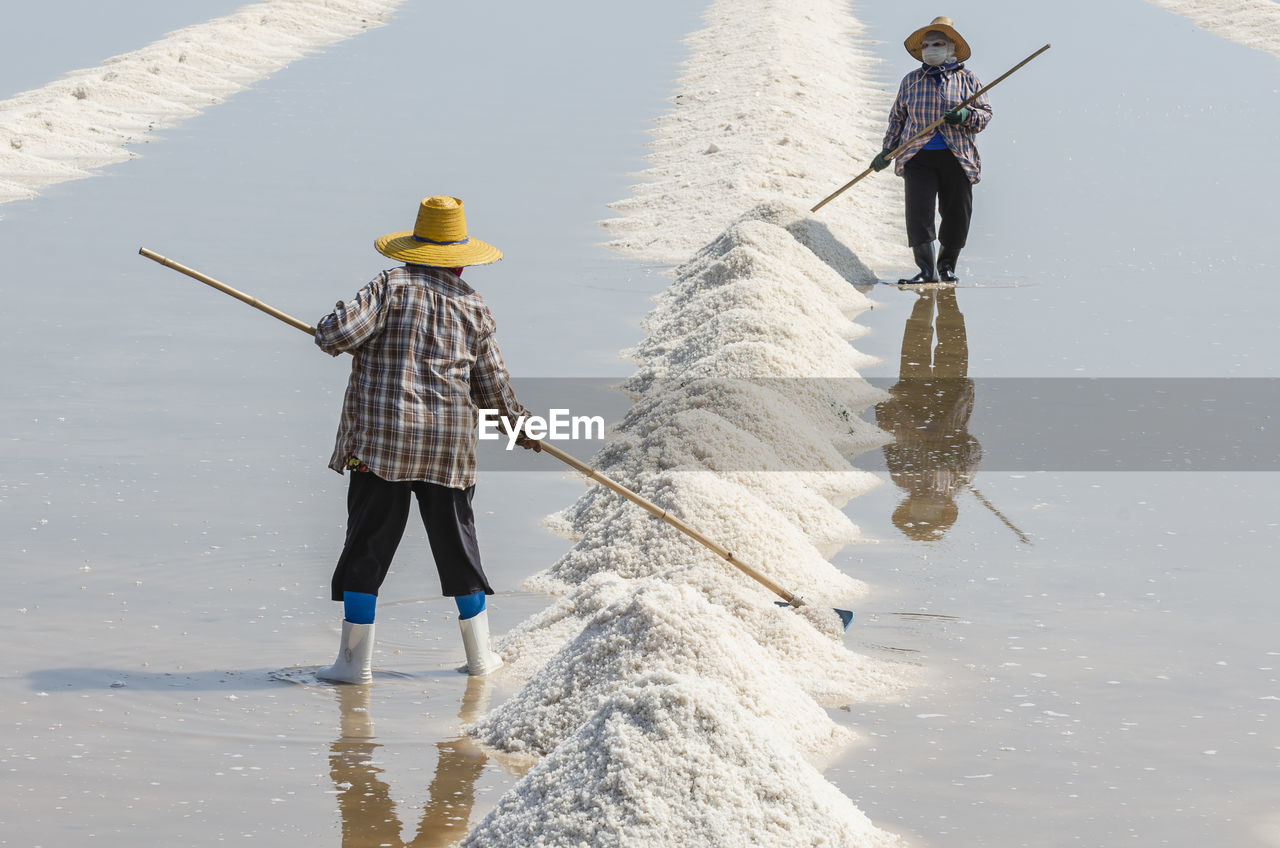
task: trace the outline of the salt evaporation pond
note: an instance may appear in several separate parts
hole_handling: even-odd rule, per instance
[[[342,378],[283,330],[245,320],[233,350],[224,329],[241,310],[136,268],[138,233],[309,317],[370,274],[369,221],[400,225],[404,177],[362,166],[366,119],[404,128],[380,161],[413,161],[414,126],[379,82],[397,62],[416,68],[421,33],[479,31],[470,11],[401,9],[387,25],[306,60],[162,134],[141,159],[109,167],[102,178],[54,184],[4,210],[6,280],[45,278],[58,285],[8,292],[22,321],[10,327],[6,473],[0,506],[17,596],[5,635],[23,648],[0,677],[12,802],[0,809],[4,833],[29,845],[71,832],[124,842],[138,833],[181,842],[266,836],[440,844],[503,838],[566,840],[751,832],[852,844],[1044,844],[1046,823],[1067,842],[1275,845],[1275,656],[1271,623],[1274,475],[1007,468],[988,455],[945,534],[919,543],[891,519],[906,494],[879,466],[883,436],[870,426],[831,427],[826,411],[854,411],[868,425],[892,382],[917,296],[868,282],[907,264],[897,234],[898,182],[882,178],[810,220],[802,210],[863,166],[903,59],[897,42],[920,22],[906,12],[811,3],[800,9],[721,2],[711,7],[668,108],[678,35],[699,29],[692,10],[649,11],[620,28],[671,48],[630,54],[660,82],[641,94],[596,53],[610,97],[528,98],[543,114],[511,104],[511,74],[472,78],[467,94],[512,111],[471,109],[469,144],[446,148],[451,173],[481,173],[510,157],[521,165],[469,184],[476,209],[527,196],[545,211],[578,179],[574,213],[488,217],[509,258],[484,276],[509,359],[561,376],[569,365],[617,376],[635,404],[599,458],[602,468],[747,547],[761,563],[859,613],[851,634],[838,643],[636,509],[559,473],[490,473],[481,481],[482,533],[500,583],[545,585],[560,596],[513,590],[494,599],[511,668],[495,680],[464,682],[456,673],[456,625],[427,577],[402,566],[381,611],[377,685],[367,693],[282,685],[271,672],[328,659],[334,619],[322,587],[341,535],[341,483],[322,467]],[[979,403],[970,430],[988,446],[1001,422],[983,419],[989,376],[1270,375],[1269,289],[1233,271],[1271,267],[1254,202],[1234,187],[1274,172],[1255,147],[1167,190],[1163,153],[1095,158],[1077,171],[1061,151],[1090,149],[1095,118],[1125,140],[1184,113],[1175,94],[1195,91],[1216,120],[1176,120],[1182,145],[1215,150],[1224,138],[1274,136],[1272,55],[1235,47],[1239,26],[1214,37],[1148,3],[1086,4],[1077,20],[991,1],[966,10],[960,25],[982,49],[974,64],[987,77],[1048,39],[1057,55],[1091,58],[1002,87],[979,204],[989,223],[968,254],[975,285],[958,291]],[[490,69],[519,64],[535,91],[590,91],[587,75],[541,76],[535,56],[521,63],[516,26],[489,28]],[[643,118],[660,115],[649,173],[637,189],[599,153],[621,138],[638,153]],[[616,637],[662,633],[677,641],[660,676],[642,678]],[[1131,74],[1138,32],[1185,58],[1156,76]],[[1166,256],[1133,256],[1134,238],[1171,221],[1181,246]],[[595,258],[591,223],[618,199],[607,237],[636,261]],[[776,687],[714,683],[746,655]],[[554,686],[585,723],[557,725],[537,700]],[[491,746],[520,736],[552,749],[535,764]],[[592,29],[578,20],[559,55],[593,50]],[[1080,121],[1061,120],[1082,85],[1098,99]],[[1168,212],[1135,222],[1112,191]],[[825,405],[822,377],[844,368],[838,406]],[[698,644],[679,613],[709,621],[712,643]],[[762,373],[800,381],[781,415],[776,384]],[[760,721],[787,706],[813,714],[814,722]],[[1055,186],[1053,203],[1028,216],[1028,193]],[[597,132],[596,144],[566,143],[555,127]],[[508,135],[526,125],[516,150],[474,142]],[[605,697],[591,670],[630,680]],[[422,540],[407,539],[401,557],[427,563]],[[554,821],[532,814],[534,797],[567,814]],[[120,316],[121,288],[150,307]],[[580,814],[585,791],[613,825]],[[783,774],[791,791],[746,795]],[[66,231],[79,232],[84,255],[65,254]],[[708,389],[700,398],[676,390],[686,376]],[[1179,4],[1192,21],[1215,4]],[[525,168],[573,156],[575,168]],[[327,173],[324,197],[303,176]],[[478,745],[462,728],[494,730]],[[811,660],[775,673],[787,656]]]

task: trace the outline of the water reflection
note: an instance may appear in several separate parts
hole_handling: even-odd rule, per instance
[[[475,793],[475,785],[484,769],[487,757],[466,735],[437,743],[438,755],[436,770],[429,789],[430,798],[420,818],[415,836],[407,842],[387,783],[381,777],[384,770],[373,762],[378,748],[369,707],[371,686],[336,686],[340,710],[340,735],[330,748],[330,774],[337,791],[337,799],[342,822],[342,848],[371,848],[388,845],[397,848],[443,848],[457,843],[467,834]],[[485,677],[469,677],[458,719],[463,726],[477,719],[487,706],[490,684]]]
[[[897,383],[889,390],[891,397],[875,407],[878,426],[894,435],[894,442],[882,448],[892,481],[906,494],[893,512],[892,521],[908,538],[925,542],[941,539],[955,522],[959,512],[956,497],[971,484],[983,451],[975,438],[967,431],[974,406],[974,383],[968,376],[969,355],[965,325],[954,288],[921,290],[905,325]]]

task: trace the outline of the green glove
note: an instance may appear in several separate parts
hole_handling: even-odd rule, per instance
[[[888,156],[892,151],[888,150],[882,150],[873,160],[870,166],[874,171],[881,171],[888,167],[890,160]]]
[[[944,120],[948,123],[954,125],[960,125],[966,123],[972,111],[964,106],[959,108],[948,112],[944,116]]]

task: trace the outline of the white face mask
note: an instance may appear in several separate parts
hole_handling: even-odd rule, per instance
[[[924,63],[933,66],[939,66],[955,59],[954,45],[950,40],[937,33],[928,33],[923,40],[922,57]]]

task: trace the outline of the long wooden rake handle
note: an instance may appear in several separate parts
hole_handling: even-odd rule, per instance
[[[290,325],[314,336],[316,331],[314,327],[299,319],[295,318],[268,305],[259,300],[199,272],[143,247],[139,249],[139,254],[156,262],[206,284]]]
[[[730,551],[707,537],[677,517],[588,465],[543,440],[541,444],[542,450],[594,481],[601,484],[692,538],[779,596],[791,606],[801,606],[804,602],[799,596],[787,590],[754,568],[742,562]],[[221,282],[145,248],[139,248],[140,255],[206,284],[296,328],[314,336],[316,331],[314,327]]]
[[[994,80],[948,111],[954,111],[967,106],[1012,74],[1050,48],[1051,44],[1046,44]],[[914,142],[920,138],[931,134],[945,122],[945,116],[934,121],[893,150],[887,158],[891,160],[896,158]],[[810,211],[815,212],[873,172],[874,168],[868,167],[854,178],[812,207]]]
[[[695,540],[783,599],[791,606],[801,606],[804,602],[799,596],[787,590],[765,575],[740,560],[730,551],[695,529],[679,518],[614,480],[544,440],[541,444],[542,450],[568,465],[585,476],[609,489]]]

